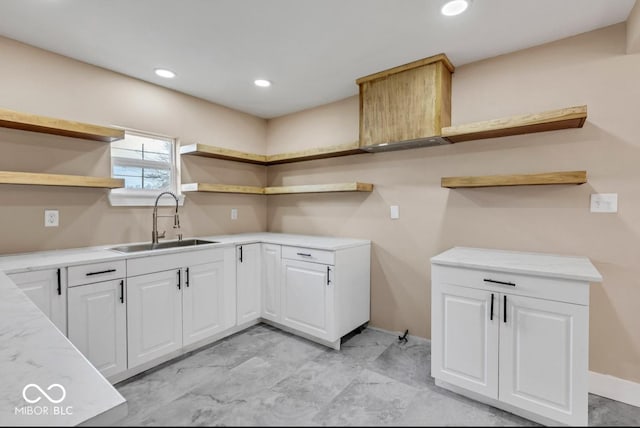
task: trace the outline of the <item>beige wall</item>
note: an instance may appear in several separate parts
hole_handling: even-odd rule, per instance
[[[627,20],[627,43],[626,52],[629,54],[635,54],[640,53],[640,1],[637,1],[631,11]]]
[[[372,325],[398,331],[408,328],[412,334],[430,337],[430,257],[455,245],[581,255],[589,257],[604,276],[604,283],[591,285],[590,370],[640,382],[640,237],[640,121],[639,55],[625,55],[626,27],[621,24],[557,42],[456,68],[453,80],[452,113],[453,124],[584,104],[588,104],[589,116],[584,128],[387,153],[369,154],[268,167],[268,185],[360,181],[375,183],[373,194],[286,195],[268,198],[268,230],[275,231],[370,238],[373,242],[372,271]],[[358,107],[356,96],[338,103],[268,121],[268,151],[297,150],[309,136],[328,145],[349,142],[357,135]],[[590,182],[581,186],[543,186],[449,190],[439,187],[441,176],[523,173],[587,169]],[[619,214],[590,214],[589,206],[590,193],[619,194]],[[389,220],[389,205],[400,205],[400,220]]]
[[[0,37],[0,87],[1,107],[19,111],[99,124],[123,126],[178,137],[184,144],[200,142],[257,152],[265,152],[266,124],[264,120],[173,91]],[[0,185],[0,254],[28,251],[150,240],[151,208],[110,207],[107,190]],[[110,175],[109,144],[5,129],[0,129],[0,170],[106,176]],[[191,194],[186,198],[181,217],[184,236],[264,230],[266,226],[266,198],[239,195]],[[264,167],[189,157],[182,161],[183,182],[195,180],[235,184],[264,185],[266,174]],[[60,227],[44,229],[44,208],[54,208],[60,211]],[[231,207],[239,208],[239,219],[231,222],[229,213]]]

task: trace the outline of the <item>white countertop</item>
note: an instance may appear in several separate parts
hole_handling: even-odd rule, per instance
[[[462,247],[455,247],[431,258],[432,264],[490,270],[494,270],[538,276],[551,277],[592,282],[602,282],[602,276],[587,257],[552,255],[554,254],[521,252],[489,249]]]
[[[126,401],[118,392],[88,361],[37,307],[15,285],[6,275],[0,272],[0,360],[1,364],[0,411],[0,425],[76,425],[81,423],[110,425],[127,415]],[[48,390],[51,385],[60,384],[66,392],[66,397],[59,404],[53,404],[34,387],[29,387],[24,394],[31,400],[42,397],[37,403],[29,404],[23,396],[23,389],[30,384],[36,384],[55,401],[62,397],[62,389],[55,386]],[[16,408],[21,409],[28,405],[35,410],[48,411],[48,415],[32,415],[16,414]],[[54,415],[54,406],[64,410],[65,415]]]
[[[44,251],[0,256],[0,271],[7,273],[13,273],[57,267],[63,267],[82,264],[121,259],[126,259],[179,252],[192,251],[208,248],[222,247],[255,242],[260,242],[326,250],[337,250],[371,244],[369,240],[330,237],[272,233],[248,233],[244,234],[203,236],[196,239],[219,241],[214,244],[136,252],[127,254],[108,249],[123,244],[49,251]]]

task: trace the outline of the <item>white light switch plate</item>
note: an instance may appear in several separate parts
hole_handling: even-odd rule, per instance
[[[591,194],[590,211],[594,213],[616,213],[618,210],[618,193],[607,193],[605,194]]]
[[[59,211],[57,210],[45,210],[44,225],[46,227],[58,227],[59,225]]]
[[[393,206],[390,206],[390,215],[391,219],[399,219],[400,215],[399,214],[399,206],[395,205],[391,205]]]
[[[232,208],[231,211],[231,219],[233,220],[237,220],[238,216],[238,209],[236,208]]]

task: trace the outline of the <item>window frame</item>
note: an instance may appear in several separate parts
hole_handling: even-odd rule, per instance
[[[125,131],[125,135],[127,134],[150,138],[166,140],[170,140],[172,146],[171,173],[172,177],[170,189],[166,190],[174,193],[178,198],[180,207],[184,204],[184,196],[181,192],[180,185],[180,181],[179,142],[178,138],[156,133],[123,127],[117,127]],[[142,190],[134,189],[121,188],[109,190],[109,201],[112,206],[153,206],[157,197],[161,192],[154,190]],[[175,206],[175,201],[170,198],[161,198],[158,202],[158,206]],[[114,158],[110,149],[110,173],[113,178]],[[146,162],[143,160],[131,160],[131,164],[139,165]],[[154,161],[149,161],[149,166],[153,166]],[[123,164],[129,163],[125,159]]]

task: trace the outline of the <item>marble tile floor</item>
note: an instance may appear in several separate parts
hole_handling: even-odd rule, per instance
[[[406,343],[398,343],[396,335],[367,328],[362,333],[343,338],[342,351],[335,351],[260,323],[249,329],[115,385],[129,403],[129,416],[118,424],[122,426],[363,426],[381,425],[402,426],[533,426],[537,424],[509,413],[465,398],[435,386],[430,374],[430,345],[428,341],[412,338]],[[595,426],[640,426],[640,409],[591,394],[589,400],[589,424]]]

